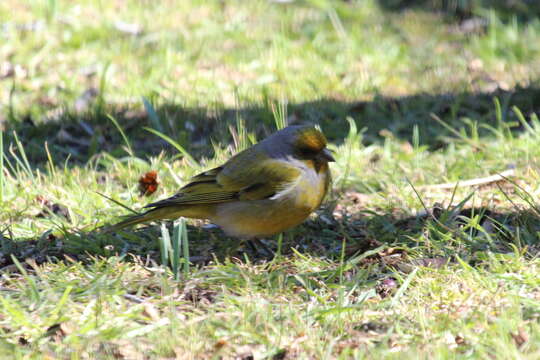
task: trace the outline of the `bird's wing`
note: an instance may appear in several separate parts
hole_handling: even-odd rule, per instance
[[[271,197],[291,184],[300,176],[301,172],[298,168],[282,160],[271,159],[257,152],[243,152],[238,154],[222,166],[210,170],[197,175],[174,196],[146,206],[147,207],[158,207],[180,205],[187,205],[217,203],[238,200],[257,200]]]
[[[239,200],[256,200],[268,198],[283,190],[295,182],[301,174],[301,170],[289,161],[270,158],[262,151],[246,151],[238,154],[229,160],[217,176],[217,181],[225,187],[229,189],[235,189],[238,193]]]

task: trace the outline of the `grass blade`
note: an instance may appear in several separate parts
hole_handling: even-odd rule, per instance
[[[349,132],[345,140],[347,155],[345,167],[342,177],[340,180],[341,191],[343,192],[347,186],[347,182],[350,176],[351,170],[351,163],[352,159],[353,147],[360,143],[360,138],[355,120],[350,117],[346,117],[349,124]]]
[[[119,206],[135,214],[135,215],[139,215],[140,213],[132,209],[118,201],[112,198],[108,197],[108,196],[96,191],[94,191],[94,192],[103,197],[113,202]]]
[[[121,127],[117,121],[111,114],[107,114],[107,116],[115,126],[118,130],[124,141],[128,150],[128,154],[131,156],[134,156],[133,150],[129,141],[126,135]]]
[[[18,137],[16,132],[14,130],[13,132],[14,138],[18,149],[22,159],[24,163],[24,166],[29,177],[33,179],[33,174],[32,169],[30,165],[23,146]]]
[[[520,123],[523,127],[525,129],[531,134],[533,134],[535,133],[535,129],[527,122],[523,114],[520,109],[517,106],[513,106],[512,109],[514,113],[518,119]]]
[[[169,233],[165,224],[166,223],[161,223],[161,233],[162,235],[159,242],[161,259],[162,266],[166,266],[169,264],[170,256],[169,257],[171,246],[171,242]]]
[[[148,100],[144,97],[142,98],[143,104],[150,120],[155,128],[159,130],[160,132],[164,132],[164,130],[158,115],[154,108]]]
[[[47,141],[44,143],[44,147],[47,155],[47,159],[49,167],[49,172],[51,176],[56,177],[56,170],[54,164],[53,159],[48,146],[48,142]]]
[[[182,242],[182,238],[181,221],[175,221],[173,230],[172,249],[172,254],[171,265],[174,277],[175,280],[179,280],[179,271],[180,249]]]
[[[174,147],[187,159],[191,166],[198,166],[198,164],[192,156],[179,144],[171,138],[161,132],[151,128],[145,127],[142,128],[144,129],[168,142],[168,143]]]
[[[287,112],[287,101],[284,99],[277,104],[273,103],[271,104],[271,108],[274,119],[275,124],[277,130],[281,130],[287,126],[288,119]]]
[[[453,134],[464,142],[469,144],[475,148],[481,149],[485,150],[485,146],[471,139],[470,139],[449,125],[436,115],[432,113],[430,115],[432,119],[436,120],[436,121]]]
[[[55,307],[51,313],[51,317],[55,318],[56,320],[54,321],[58,321],[58,315],[59,315],[62,308],[66,303],[68,299],[69,295],[73,289],[73,285],[68,285],[63,293],[62,297],[61,298],[58,302]]]
[[[387,245],[382,245],[374,249],[366,251],[359,255],[350,259],[345,264],[347,267],[347,271],[350,267],[354,266],[364,259],[370,256],[375,255],[379,253],[388,247]]]
[[[189,252],[189,248],[188,237],[186,221],[184,218],[181,218],[181,229],[182,245],[183,253],[184,269],[183,267],[185,279],[189,274],[190,269]]]
[[[278,258],[280,258],[282,253],[283,235],[283,233],[281,233],[278,235],[277,242],[277,249],[275,259]]]
[[[415,277],[418,270],[418,267],[417,267],[413,269],[413,270],[407,277],[394,296],[391,301],[391,306],[395,306],[398,302],[401,297],[402,297],[409,286],[413,278]]]
[[[29,275],[26,269],[18,260],[12,253],[10,256],[13,263],[21,274],[23,278],[27,281],[32,298],[33,301],[39,301],[40,297],[40,291],[34,278]]]

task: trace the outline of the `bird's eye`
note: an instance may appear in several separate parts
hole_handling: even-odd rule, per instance
[[[301,158],[310,159],[314,158],[317,156],[318,152],[310,148],[301,148],[299,154]]]

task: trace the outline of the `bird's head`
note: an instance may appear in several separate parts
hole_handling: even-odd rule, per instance
[[[265,140],[269,149],[271,154],[282,156],[292,156],[297,159],[302,160],[311,160],[318,164],[322,164],[335,161],[329,149],[327,149],[327,140],[323,133],[312,125],[293,125],[285,128],[275,133]]]

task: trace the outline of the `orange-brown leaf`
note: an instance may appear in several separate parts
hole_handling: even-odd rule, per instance
[[[148,196],[154,193],[157,189],[159,184],[158,180],[158,176],[156,171],[153,170],[146,173],[142,176],[140,177],[139,182],[140,195],[142,196],[144,195]]]

